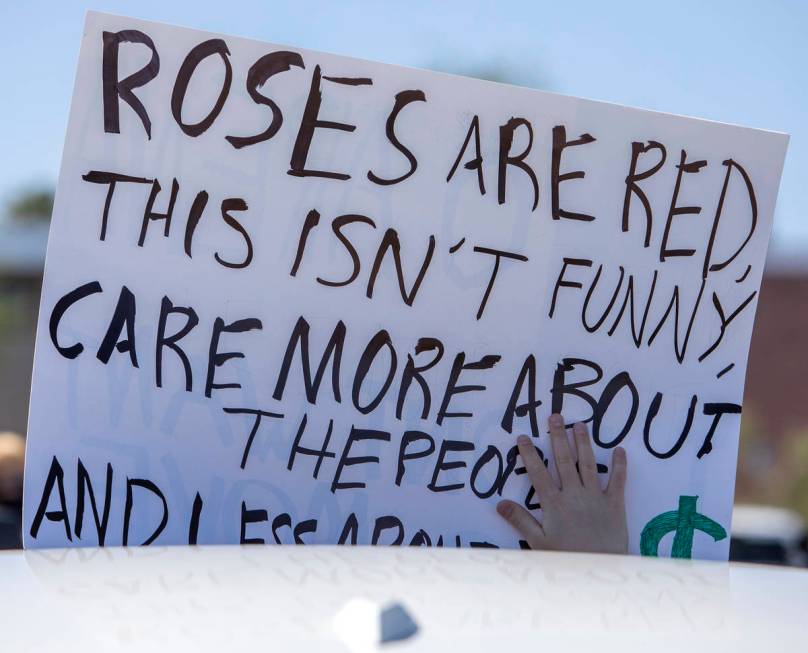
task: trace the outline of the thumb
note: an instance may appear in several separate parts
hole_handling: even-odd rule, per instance
[[[517,530],[533,549],[542,549],[546,548],[545,542],[546,537],[541,525],[530,513],[526,508],[510,500],[502,500],[497,505],[497,512]]]

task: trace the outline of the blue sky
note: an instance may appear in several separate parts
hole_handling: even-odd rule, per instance
[[[228,0],[224,2],[154,0],[77,2],[70,0],[5,0],[0,13],[0,55],[3,90],[0,114],[3,154],[0,158],[0,201],[6,201],[21,189],[56,182],[84,13],[93,9],[387,62],[463,73],[494,72],[506,81],[591,98],[787,132],[792,136],[775,219],[774,244],[779,251],[808,253],[808,223],[803,196],[808,168],[808,37],[808,2],[727,0],[709,2],[690,0],[662,3],[621,0],[548,2],[409,1],[403,2]]]

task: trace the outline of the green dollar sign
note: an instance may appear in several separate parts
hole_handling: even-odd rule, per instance
[[[650,520],[643,529],[641,535],[640,549],[643,556],[658,556],[658,549],[661,539],[669,532],[675,532],[671,555],[672,558],[692,558],[693,530],[699,530],[708,534],[717,542],[726,538],[727,534],[725,530],[721,525],[696,511],[697,496],[680,496],[678,510],[663,513]]]

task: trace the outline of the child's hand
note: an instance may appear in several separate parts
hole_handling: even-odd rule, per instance
[[[578,470],[574,453],[570,448],[562,416],[553,414],[549,421],[553,457],[561,485],[560,489],[539,456],[530,438],[523,435],[517,439],[519,451],[542,507],[542,523],[538,522],[526,508],[512,501],[504,500],[497,505],[497,511],[517,530],[533,549],[607,553],[628,553],[628,538],[624,498],[627,464],[625,450],[618,446],[614,451],[609,482],[605,491],[601,489],[591,442],[586,426],[582,423],[575,423],[573,430],[577,454]]]
[[[0,502],[15,502],[20,500],[22,496],[25,447],[25,440],[21,435],[11,432],[0,432]]]

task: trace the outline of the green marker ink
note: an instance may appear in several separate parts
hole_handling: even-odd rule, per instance
[[[697,496],[680,496],[678,510],[663,513],[650,520],[643,529],[641,535],[640,547],[641,555],[646,556],[657,557],[660,542],[665,535],[670,532],[675,532],[671,555],[672,558],[691,559],[694,530],[699,530],[709,535],[717,542],[727,537],[726,531],[720,524],[696,511]]]

